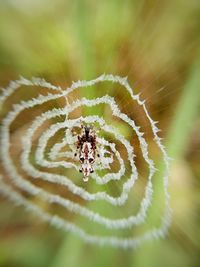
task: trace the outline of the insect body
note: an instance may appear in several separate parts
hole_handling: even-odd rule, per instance
[[[90,174],[90,173],[94,172],[93,165],[95,161],[96,153],[96,134],[94,130],[91,127],[82,125],[81,128],[82,128],[82,132],[79,136],[78,134],[77,148],[78,152],[79,160],[81,164],[81,167],[79,171],[83,173],[84,178],[83,179],[84,181],[88,181],[88,177]]]

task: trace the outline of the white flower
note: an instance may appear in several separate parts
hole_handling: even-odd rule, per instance
[[[139,95],[134,95],[132,90],[126,78],[110,75],[103,75],[93,80],[73,82],[70,88],[65,89],[52,85],[44,80],[36,78],[29,80],[23,78],[10,84],[2,93],[0,100],[1,108],[21,86],[30,86],[36,88],[46,88],[48,94],[41,94],[37,97],[15,104],[2,120],[0,144],[2,165],[3,169],[0,184],[0,192],[16,203],[23,205],[28,209],[36,213],[39,217],[57,227],[76,233],[86,241],[91,243],[106,244],[118,247],[137,247],[145,241],[152,239],[156,239],[165,235],[170,224],[171,212],[169,205],[168,183],[169,169],[169,158],[158,134],[159,130],[147,111],[144,101],[141,101]],[[122,86],[122,90],[128,91],[130,100],[141,108],[150,125],[155,144],[159,150],[165,166],[163,181],[163,193],[165,198],[161,224],[159,228],[155,227],[140,235],[124,237],[115,235],[115,230],[124,231],[145,223],[153,196],[153,186],[152,179],[156,171],[155,162],[149,157],[148,144],[141,129],[129,116],[121,111],[114,97],[107,95],[92,99],[81,98],[70,102],[70,94],[79,88],[87,88],[103,82],[111,82]],[[104,118],[97,115],[83,116],[76,118],[70,118],[70,114],[78,108],[86,106],[91,108],[101,104],[109,105],[113,117],[120,119],[129,126],[138,140],[143,158],[149,169],[149,174],[144,195],[139,208],[138,213],[123,217],[112,218],[90,208],[60,194],[60,191],[54,192],[48,191],[48,186],[57,185],[65,187],[74,195],[87,202],[103,201],[108,205],[118,208],[123,211],[123,207],[132,195],[132,190],[139,176],[139,171],[136,165],[134,148],[131,144],[122,134],[117,127],[107,122]],[[101,131],[111,135],[116,142],[109,140],[100,135],[96,136],[99,147],[99,158],[95,164],[95,172],[90,176],[99,188],[105,185],[109,187],[111,182],[121,185],[121,193],[115,196],[104,190],[91,192],[77,181],[79,166],[74,156],[74,145],[77,139],[71,133],[71,129],[79,127],[81,122],[88,124],[98,124]],[[58,215],[51,214],[25,196],[22,192],[33,197],[37,197],[50,204],[55,203],[61,207],[86,219],[91,223],[109,230],[111,234],[104,236],[86,231],[83,226]],[[41,111],[39,115],[35,116],[27,127],[27,131],[21,136],[18,141],[22,148],[17,164],[12,155],[11,128],[23,111],[30,112],[33,108]],[[43,111],[50,101],[60,100],[65,99],[65,105]],[[61,139],[48,149],[49,143],[60,133],[64,133]],[[119,141],[126,151],[126,161],[115,143]],[[45,186],[40,186],[34,181],[41,180]],[[118,167],[117,171],[112,170],[115,163]],[[34,148],[34,139],[37,139],[37,144]],[[131,170],[127,173],[127,163]],[[100,175],[101,171],[105,171],[104,175]],[[73,173],[73,177],[68,176]],[[4,173],[7,178],[3,178]],[[10,181],[7,183],[8,177]]]

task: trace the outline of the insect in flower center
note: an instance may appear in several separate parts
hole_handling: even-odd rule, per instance
[[[79,171],[83,173],[83,181],[88,181],[89,174],[94,172],[93,165],[95,161],[96,157],[96,155],[99,156],[96,152],[96,134],[95,130],[91,127],[89,126],[81,125],[82,130],[80,135],[77,136],[77,148],[80,164],[81,162],[81,167]]]

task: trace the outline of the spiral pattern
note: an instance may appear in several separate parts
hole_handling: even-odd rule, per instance
[[[79,235],[86,241],[91,243],[104,244],[126,248],[131,247],[135,248],[145,241],[165,236],[171,220],[171,212],[169,204],[168,184],[169,168],[169,158],[158,134],[159,130],[146,109],[145,102],[140,100],[139,95],[135,95],[126,78],[110,75],[102,75],[94,80],[73,82],[70,88],[65,89],[51,84],[42,79],[34,78],[30,80],[22,78],[11,83],[7,88],[3,90],[0,99],[2,109],[22,87],[43,89],[43,93],[31,99],[23,101],[13,105],[2,120],[1,129],[1,158],[3,170],[0,181],[0,192],[16,203],[24,206],[35,213],[42,219],[49,222],[55,226]],[[131,100],[141,108],[150,125],[155,144],[159,150],[165,167],[163,182],[164,207],[160,227],[156,226],[135,236],[117,234],[117,230],[125,233],[127,229],[134,229],[146,222],[153,197],[153,177],[156,171],[155,162],[149,157],[148,144],[140,128],[129,116],[121,111],[114,97],[107,95],[91,99],[77,97],[70,102],[72,94],[80,88],[88,88],[104,82],[111,82],[119,85],[128,93]],[[80,108],[85,107],[93,108],[102,104],[108,106],[113,116],[129,126],[138,140],[143,158],[148,167],[149,171],[145,189],[137,213],[121,217],[104,215],[98,209],[94,211],[95,203],[105,203],[111,207],[116,207],[122,211],[125,204],[132,196],[132,191],[140,174],[135,162],[136,155],[133,146],[118,129],[99,115],[78,116],[72,119],[70,114]],[[93,125],[97,123],[100,130],[113,138],[108,140],[102,135],[97,135],[97,141],[100,157],[99,162],[94,163],[95,172],[91,174],[88,184],[80,184],[79,163],[74,157],[74,152],[77,136],[72,134],[72,129],[79,129],[82,123]],[[12,136],[13,128],[23,112],[32,112],[33,109],[36,113],[26,125],[26,130],[12,143]],[[85,224],[71,217],[73,213],[78,215],[91,225],[96,225],[108,231],[108,235],[102,234],[90,233]],[[117,184],[121,181],[120,193],[116,196],[111,194],[109,190],[98,190],[98,188],[108,188],[112,182]],[[56,204],[56,211],[61,208],[65,210],[69,217],[62,216],[63,212],[57,214],[53,208],[50,212],[34,199],[40,199],[42,203],[46,203],[50,206]],[[20,156],[14,159],[12,152],[17,142],[21,144]],[[118,143],[126,150],[127,159],[118,151]],[[90,182],[94,183],[97,190],[90,192],[87,187]],[[117,172],[110,167],[117,162]],[[57,107],[50,107],[51,101],[55,101]],[[61,138],[55,138],[60,133],[64,133]],[[54,186],[52,190],[48,190],[48,186]],[[61,187],[68,192],[63,194]],[[127,164],[129,164],[129,171],[127,175]],[[37,146],[33,145],[37,139]],[[41,111],[37,115],[37,110]],[[92,202],[92,208],[89,207]]]

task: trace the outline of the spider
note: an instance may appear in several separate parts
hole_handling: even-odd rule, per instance
[[[77,147],[77,153],[75,153],[75,155],[76,157],[78,152],[78,154],[79,160],[81,164],[81,167],[79,171],[83,173],[83,181],[88,181],[89,174],[94,172],[93,165],[97,155],[98,157],[101,156],[97,153],[96,148],[97,150],[96,143],[96,133],[94,129],[87,125],[81,125],[81,130],[82,128],[81,134],[77,136],[77,144],[76,149]]]

